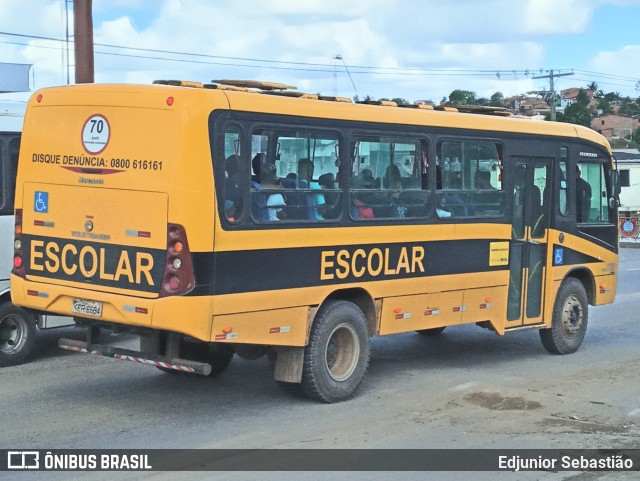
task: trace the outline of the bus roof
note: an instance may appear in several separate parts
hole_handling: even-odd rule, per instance
[[[224,103],[230,110],[330,119],[400,124],[494,132],[515,133],[584,139],[600,145],[611,151],[606,138],[589,128],[573,124],[547,121],[538,121],[510,116],[508,110],[500,107],[470,106],[453,107],[422,105],[398,105],[394,102],[384,101],[370,101],[354,103],[348,98],[319,95],[295,91],[295,87],[271,82],[227,80],[219,80],[211,84],[190,81],[172,80],[158,80],[152,85],[108,84],[87,84],[47,88],[46,91],[56,90],[60,92],[85,90],[119,93],[158,93],[165,88],[168,94],[182,99],[180,103],[194,109],[206,108],[207,98],[211,98],[211,103],[220,105],[221,98],[226,97]],[[76,105],[84,100],[73,95],[64,99]],[[143,96],[129,99],[138,106],[145,101]]]

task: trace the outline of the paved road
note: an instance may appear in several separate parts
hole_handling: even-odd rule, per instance
[[[370,370],[355,400],[329,406],[287,396],[271,381],[269,362],[235,359],[229,369],[216,380],[162,373],[150,367],[60,351],[56,346],[57,338],[83,335],[74,329],[42,333],[36,359],[30,364],[0,370],[0,448],[17,448],[419,448],[640,448],[640,311],[640,249],[622,249],[618,295],[615,305],[592,308],[589,328],[582,349],[570,356],[552,356],[543,349],[536,331],[521,331],[502,337],[471,325],[451,328],[438,338],[426,338],[412,333],[373,339]],[[502,473],[404,473],[405,479],[569,479],[582,481],[635,479],[627,474],[533,473]],[[327,479],[328,473],[217,473],[214,479]],[[334,480],[399,478],[389,473],[330,473]],[[189,474],[147,473],[144,479],[212,479],[213,473]],[[92,474],[92,479],[141,479],[141,475]],[[82,476],[48,472],[47,479],[74,479]],[[40,478],[21,474],[14,479]]]

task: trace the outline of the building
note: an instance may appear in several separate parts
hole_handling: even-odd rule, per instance
[[[615,149],[613,152],[616,159],[618,172],[619,183],[621,187],[618,225],[619,225],[620,240],[631,241],[639,241],[640,227],[640,151],[633,149]]]
[[[607,114],[596,117],[592,120],[591,128],[601,134],[609,140],[629,138],[634,130],[640,127],[640,123],[637,118],[624,115]]]

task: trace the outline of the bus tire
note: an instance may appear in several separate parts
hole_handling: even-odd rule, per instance
[[[583,341],[586,332],[588,321],[588,301],[585,289],[581,282],[574,278],[568,278],[561,285],[556,298],[554,306],[551,327],[539,330],[542,344],[550,353],[563,355],[572,353],[578,350]]]
[[[36,330],[36,321],[34,317],[26,311],[16,306],[9,302],[0,305],[0,367],[17,365],[23,363],[31,353],[35,344]]]
[[[328,403],[340,402],[351,398],[361,383],[368,367],[370,352],[368,327],[366,319],[360,308],[351,302],[339,300],[326,301],[318,312],[311,329],[308,344],[305,350],[301,387],[305,395],[312,399]]]
[[[434,328],[418,330],[416,332],[421,335],[430,337],[439,335],[444,331],[446,327],[437,327],[439,328]]]

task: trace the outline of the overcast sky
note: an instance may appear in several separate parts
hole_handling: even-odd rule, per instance
[[[549,79],[531,79],[550,71],[575,71],[575,75],[557,78],[556,90],[597,82],[602,90],[637,97],[636,83],[640,80],[640,0],[347,0],[93,0],[96,82],[149,83],[156,79],[182,79],[208,82],[213,79],[230,78],[265,80],[295,85],[300,90],[327,95],[394,98],[439,100],[455,89],[473,90],[480,97],[489,97],[498,90],[507,96],[549,88]],[[0,62],[33,63],[33,88],[66,83],[64,0],[0,0]],[[63,41],[45,40],[6,34],[51,38]],[[73,20],[69,17],[71,35]]]

